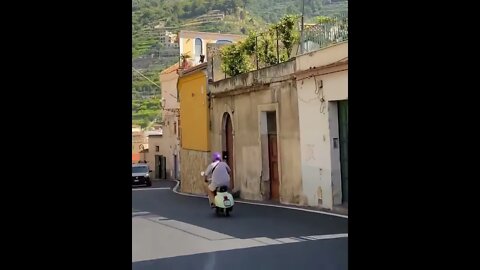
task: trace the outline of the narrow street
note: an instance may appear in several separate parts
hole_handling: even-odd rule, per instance
[[[155,182],[151,188],[132,188],[132,269],[302,269],[348,269],[348,239],[347,218],[318,213],[258,205],[237,203],[230,217],[217,217],[209,207],[206,198],[190,197],[175,193],[171,190],[177,183],[170,181]]]

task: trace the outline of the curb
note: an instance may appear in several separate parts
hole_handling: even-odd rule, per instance
[[[278,205],[262,203],[252,202],[241,200],[235,200],[235,203],[239,203],[264,206],[280,208],[294,210],[307,212],[328,215],[348,219],[348,215],[344,215],[325,211],[308,209],[292,206]],[[184,193],[177,190],[180,184],[180,181],[172,179],[164,179],[167,181],[173,181],[177,183],[172,189],[173,192],[180,195],[192,197],[203,198],[207,198],[207,196],[205,195],[200,195]]]

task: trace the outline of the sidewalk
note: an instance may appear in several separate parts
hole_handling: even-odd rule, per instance
[[[348,205],[347,207],[341,206],[334,206],[332,210],[324,208],[319,207],[307,206],[303,206],[292,204],[284,204],[279,202],[267,200],[263,201],[262,201],[240,199],[237,201],[242,201],[252,203],[259,203],[277,206],[283,206],[295,208],[302,209],[317,211],[321,211],[329,213],[344,215],[348,216]]]

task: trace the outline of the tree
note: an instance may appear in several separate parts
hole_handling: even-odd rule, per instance
[[[287,58],[290,58],[291,52],[293,46],[299,39],[299,33],[296,27],[299,17],[296,15],[287,15],[281,19],[279,23],[275,26],[278,31],[280,40],[283,44],[287,54]]]
[[[257,40],[258,46],[258,53],[259,61],[262,62],[267,65],[273,65],[277,63],[277,56],[276,58],[274,39],[275,31],[274,27],[271,27],[268,32],[261,33],[258,42]]]
[[[247,55],[245,51],[242,47],[242,43],[237,43],[239,44],[234,44],[226,46],[221,49],[221,54],[222,62],[221,67],[223,72],[229,76],[233,76],[250,71],[251,69],[251,64]]]
[[[251,56],[256,53],[255,52],[257,48],[256,47],[256,40],[257,32],[253,31],[250,31],[248,36],[241,44],[241,49],[244,50],[247,55]]]

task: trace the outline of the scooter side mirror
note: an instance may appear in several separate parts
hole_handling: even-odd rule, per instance
[[[203,171],[200,173],[202,177],[203,175],[204,177],[205,173]]]

